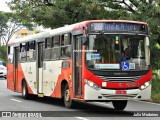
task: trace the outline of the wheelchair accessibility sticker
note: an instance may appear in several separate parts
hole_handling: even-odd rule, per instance
[[[130,67],[128,62],[121,62],[122,70],[130,70]]]

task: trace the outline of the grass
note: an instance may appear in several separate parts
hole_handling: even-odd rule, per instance
[[[156,77],[153,77],[152,82],[152,88],[151,101],[156,103],[160,103],[160,78]]]

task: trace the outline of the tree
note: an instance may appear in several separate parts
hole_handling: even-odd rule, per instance
[[[5,62],[6,58],[6,46],[2,45],[4,46],[0,46],[0,61],[1,61]]]
[[[2,35],[3,36],[4,35],[6,31],[8,18],[7,17],[4,12],[0,12],[0,39]]]
[[[27,27],[28,29],[32,29],[33,26],[34,25],[25,21],[23,21],[19,19],[18,18],[15,14],[11,13],[0,12],[0,39],[4,41],[3,42],[7,44],[8,42],[11,38],[15,32],[23,26]],[[0,44],[0,60],[5,61],[6,59],[6,46],[1,46]],[[1,40],[0,42],[1,44]]]
[[[27,1],[11,0],[13,1],[9,3],[10,8],[15,11],[18,16],[22,19],[27,21],[34,22],[47,27],[58,27],[62,26],[66,24],[72,24],[83,20],[94,19],[125,19],[138,20],[143,21],[150,22],[156,26],[157,21],[159,24],[159,20],[157,20],[156,19],[156,23],[152,22],[152,17],[153,19],[157,18],[159,19],[158,16],[160,16],[160,1],[158,0],[106,0],[78,0],[80,1],[74,0],[48,0],[53,3],[52,6],[47,6],[41,1],[49,1],[47,0],[37,0]]]
[[[48,27],[53,28],[63,26],[66,24],[72,24],[80,21],[92,19],[126,19],[130,20],[143,21],[148,23],[149,25],[149,33],[151,41],[151,54],[153,69],[160,69],[156,66],[160,66],[160,58],[159,60],[160,52],[160,47],[157,43],[157,39],[160,34],[160,0],[49,0],[52,2],[52,6],[48,6],[42,2],[43,0],[22,1],[18,0],[11,0],[13,1],[9,3],[10,8],[15,11],[16,15],[21,19],[28,21],[37,23],[39,25],[43,25],[44,27]]]
[[[7,28],[7,24],[6,24],[8,20],[8,19],[5,13],[0,11],[0,33],[3,34],[4,33],[6,28]]]
[[[110,11],[107,12],[104,7],[101,7],[97,2],[97,0],[54,0],[54,2],[53,6],[47,6],[42,2],[35,0],[22,2],[18,0],[11,0],[13,1],[9,3],[10,8],[15,11],[17,16],[19,16],[19,18],[24,20],[36,23],[39,25],[43,25],[45,27],[55,28],[58,27],[63,26],[67,24],[71,24],[82,21],[82,20],[95,19],[103,19],[108,13],[108,17],[110,15]]]
[[[19,30],[20,29],[22,28],[20,27],[25,27],[30,30],[32,30],[33,24],[31,23],[29,23],[25,21],[20,20],[16,15],[17,14],[11,13],[5,13],[6,18],[7,18],[5,31],[4,32],[2,36],[3,39],[6,44],[7,44],[15,32]]]

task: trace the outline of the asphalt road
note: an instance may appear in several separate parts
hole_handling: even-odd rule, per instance
[[[14,120],[23,119],[19,117],[18,118],[15,116],[23,116],[21,117],[30,116],[39,116],[36,118],[22,118],[25,120],[25,119],[36,120],[44,120],[42,119],[49,120],[54,119],[54,120],[58,119],[73,120],[92,120],[90,119],[97,120],[103,120],[101,119],[108,120],[115,120],[119,119],[132,120],[138,119],[149,120],[160,120],[160,104],[157,104],[139,101],[129,101],[127,106],[124,111],[115,111],[111,103],[81,103],[77,102],[74,108],[73,109],[69,109],[65,108],[62,101],[58,99],[49,98],[43,97],[45,98],[34,98],[31,100],[26,100],[21,97],[21,93],[16,93],[11,91],[7,89],[6,80],[0,77],[0,117],[3,113],[3,117],[1,117],[0,118],[0,119],[5,120],[16,119]],[[155,116],[156,116],[158,113],[159,117],[149,117],[145,114],[149,115],[149,113]],[[11,115],[15,117],[10,118],[6,117],[5,118],[6,114],[13,114]],[[133,116],[134,114],[139,116],[137,117]],[[146,117],[141,117],[143,115]],[[46,116],[50,116],[51,117],[46,117]],[[10,113],[5,113],[8,112]]]

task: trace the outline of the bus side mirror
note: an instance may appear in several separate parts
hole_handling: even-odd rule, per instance
[[[82,43],[83,45],[87,44],[88,40],[88,37],[87,36],[83,36],[82,39]]]
[[[160,45],[160,34],[157,39],[158,44]]]

